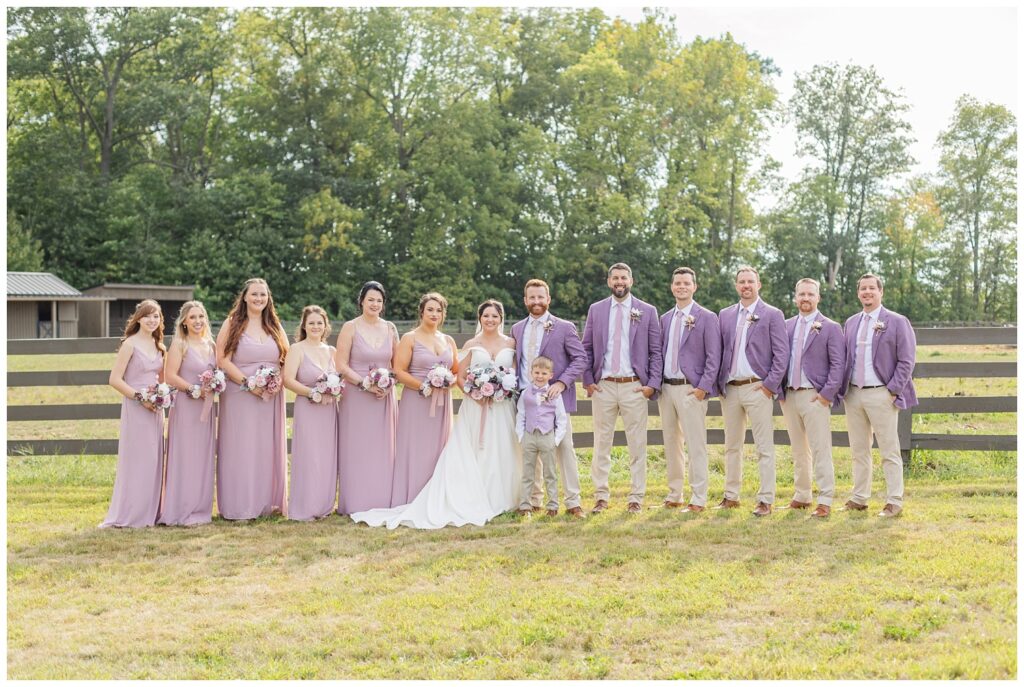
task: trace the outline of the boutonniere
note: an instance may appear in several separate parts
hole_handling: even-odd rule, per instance
[[[684,322],[687,329],[692,329],[695,325],[695,317],[692,315],[686,315]]]
[[[822,327],[822,323],[820,321],[816,321],[811,324],[811,328],[814,333],[817,333],[821,331]]]
[[[882,333],[886,328],[885,323],[881,321],[877,321],[874,325],[873,328],[876,334]]]
[[[554,325],[553,321],[549,319],[543,323],[542,328],[545,333],[549,332],[553,329]]]
[[[746,318],[747,322],[748,322],[752,324],[756,323],[761,318],[755,313],[749,313]]]
[[[637,308],[633,307],[630,311],[630,321],[633,323],[639,323],[641,319],[642,315],[641,311]]]

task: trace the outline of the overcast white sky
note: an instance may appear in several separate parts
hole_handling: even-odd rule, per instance
[[[863,7],[695,7],[673,6],[668,9],[675,16],[680,37],[685,44],[697,36],[717,37],[729,31],[736,40],[774,61],[783,73],[776,81],[782,101],[789,101],[795,74],[809,71],[816,64],[830,62],[872,65],[891,89],[901,89],[911,110],[906,114],[916,141],[910,151],[918,163],[913,172],[929,172],[937,168],[938,156],[933,145],[940,131],[947,127],[957,98],[967,92],[982,101],[1002,104],[1019,116],[1017,105],[1018,57],[1018,10],[1014,7],[915,7],[893,8]],[[767,151],[783,164],[782,174],[793,180],[803,165],[794,153],[795,133],[788,125],[774,132]],[[611,3],[598,5],[608,14],[632,21],[642,19],[642,9]]]

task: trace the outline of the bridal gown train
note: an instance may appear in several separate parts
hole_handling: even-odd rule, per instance
[[[519,498],[521,463],[520,445],[515,434],[515,403],[511,400],[498,401],[486,408],[466,397],[461,405],[448,442],[438,459],[433,475],[413,501],[403,506],[387,509],[376,509],[350,514],[354,521],[393,529],[404,526],[420,529],[438,529],[448,525],[461,526],[467,524],[482,525],[497,515],[516,508]],[[474,346],[469,349],[471,366],[493,361],[486,349]],[[513,366],[514,349],[503,349],[494,361],[497,365]]]

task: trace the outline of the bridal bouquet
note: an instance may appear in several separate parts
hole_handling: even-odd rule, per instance
[[[450,387],[457,379],[450,369],[443,365],[438,363],[433,365],[427,373],[424,383],[418,391],[419,394],[424,397],[430,397],[435,389],[444,389]]]
[[[199,376],[198,383],[189,387],[189,394],[191,398],[198,399],[202,397],[204,391],[215,396],[226,390],[226,376],[223,370],[217,368],[203,371]]]
[[[378,388],[385,391],[393,387],[395,382],[393,372],[386,368],[376,368],[371,370],[360,383],[360,387],[364,390],[369,391],[374,387]]]
[[[175,396],[177,390],[165,383],[158,383],[149,386],[141,391],[136,393],[135,398],[140,402],[148,402],[157,408],[162,410],[171,408],[174,404]]]
[[[336,373],[331,372],[322,374],[315,382],[308,400],[313,403],[321,403],[325,397],[329,397],[332,402],[336,401],[341,397],[345,384],[344,380]]]
[[[257,370],[255,374],[247,377],[241,386],[242,391],[260,390],[263,394],[263,400],[267,400],[282,389],[282,382],[279,370],[271,366],[261,365]]]
[[[517,390],[518,380],[514,370],[510,368],[490,363],[474,366],[469,369],[463,391],[474,400],[491,402],[514,398]]]

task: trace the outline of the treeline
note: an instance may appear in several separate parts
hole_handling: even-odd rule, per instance
[[[390,317],[411,318],[420,293],[438,289],[451,300],[450,317],[470,317],[475,303],[496,296],[521,314],[521,283],[534,275],[552,283],[557,313],[578,319],[592,301],[606,296],[605,269],[616,260],[633,265],[638,296],[667,306],[669,273],[681,263],[696,268],[702,282],[698,300],[715,309],[735,300],[731,270],[744,261],[761,268],[764,298],[790,311],[791,287],[800,276],[823,281],[823,310],[839,317],[856,310],[855,279],[869,268],[886,278],[886,303],[916,320],[1013,320],[1016,312],[1016,122],[1007,108],[963,96],[938,142],[942,166],[926,177],[910,178],[908,104],[871,67],[822,65],[798,76],[792,101],[779,101],[776,64],[727,36],[681,44],[669,16],[654,11],[634,25],[593,10],[458,8],[387,9],[19,8],[8,10],[8,270],[50,270],[80,288],[102,282],[194,283],[215,318],[223,315],[244,279],[257,274],[268,280],[286,318],[312,301],[345,318],[355,314],[354,294],[364,279],[380,279],[391,291]],[[784,184],[765,150],[768,127],[782,116],[794,122],[806,167],[796,183]],[[768,212],[756,211],[755,198],[772,198]]]

